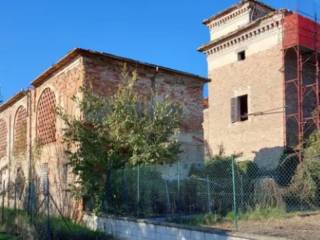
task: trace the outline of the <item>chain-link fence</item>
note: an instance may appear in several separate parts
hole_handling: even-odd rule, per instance
[[[118,216],[127,216],[192,225],[202,225],[231,230],[236,230],[273,235],[277,228],[280,236],[286,231],[296,234],[303,225],[301,232],[314,231],[318,234],[320,225],[320,158],[316,157],[309,158],[300,163],[295,154],[287,154],[281,161],[277,169],[271,170],[260,169],[254,162],[249,161],[241,162],[237,158],[221,157],[207,161],[205,165],[194,165],[188,170],[182,162],[173,167],[149,166],[142,166],[117,170],[112,172],[108,183],[104,208],[105,213]],[[50,181],[46,178],[25,186],[22,181],[18,179],[4,187],[0,195],[0,219],[2,224],[10,228],[18,228],[22,226],[16,223],[17,221],[26,222],[32,226],[39,239],[62,239],[57,237],[55,228],[58,224],[62,228],[58,232],[67,237],[73,230],[72,222],[65,219],[50,193]],[[93,207],[88,199],[84,204],[89,212]],[[11,229],[10,232],[22,233],[22,229]]]
[[[15,181],[3,186],[0,192],[0,232],[3,232],[18,239],[47,240],[60,240],[81,239],[108,240],[115,239],[110,236],[106,236],[104,233],[92,231],[81,225],[76,224],[71,220],[65,217],[55,200],[50,191],[50,182],[47,176],[44,179],[30,183],[26,186],[17,178]]]
[[[106,213],[121,216],[130,216],[142,218],[149,218],[186,224],[197,225],[206,225],[233,230],[251,231],[255,222],[260,230],[264,228],[265,221],[272,219],[278,220],[285,219],[302,214],[316,213],[320,206],[320,180],[320,169],[317,174],[307,167],[308,163],[299,163],[295,154],[288,154],[281,161],[277,169],[267,171],[259,168],[255,163],[250,161],[242,162],[236,159],[224,157],[212,160],[202,167],[192,166],[187,177],[179,177],[181,170],[177,170],[176,178],[166,177],[166,172],[155,166],[143,166],[115,171],[113,172],[107,190],[107,197],[104,205]],[[90,201],[86,201],[86,206],[90,211]],[[320,161],[316,158],[312,161]]]

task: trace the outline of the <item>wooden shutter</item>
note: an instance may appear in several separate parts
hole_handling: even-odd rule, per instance
[[[236,98],[231,98],[231,122],[234,123],[238,121],[239,121],[239,117],[238,104],[238,99]]]

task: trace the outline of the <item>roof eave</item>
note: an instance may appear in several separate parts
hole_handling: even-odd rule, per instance
[[[24,90],[17,93],[17,94],[12,97],[7,101],[1,105],[0,106],[0,112],[2,112],[6,109],[13,105],[27,95],[28,90]]]
[[[55,64],[53,65],[42,73],[37,77],[31,83],[32,86],[37,87],[42,84],[42,83],[54,73],[58,70],[65,66],[69,64],[69,62],[76,58],[78,55],[79,57],[80,51],[82,49],[77,48],[72,50],[68,53]]]
[[[194,74],[178,70],[149,63],[147,63],[136,60],[115,55],[107,53],[84,49],[76,48],[68,53],[68,54],[61,59],[55,64],[41,74],[32,82],[32,86],[37,87],[45,81],[57,71],[67,65],[73,60],[80,56],[93,57],[93,56],[100,57],[110,58],[115,60],[122,61],[139,65],[153,68],[168,72],[186,76],[199,80],[203,82],[209,82],[210,79]]]
[[[214,20],[215,20],[233,11],[234,9],[242,7],[245,3],[252,2],[270,10],[271,11],[276,11],[276,9],[262,2],[255,0],[246,0],[244,1],[240,1],[239,3],[235,4],[224,10],[208,18],[203,20],[202,23],[205,25],[207,25]]]
[[[211,48],[217,44],[242,32],[252,28],[256,26],[262,22],[263,21],[274,16],[275,15],[280,13],[285,14],[291,13],[292,12],[286,9],[279,9],[279,10],[272,12],[265,16],[256,20],[253,22],[247,25],[246,25],[239,29],[217,39],[201,46],[196,51],[203,52]]]

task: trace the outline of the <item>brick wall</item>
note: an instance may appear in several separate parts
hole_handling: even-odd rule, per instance
[[[13,152],[15,156],[24,155],[26,155],[25,154],[27,150],[27,111],[24,106],[20,106],[17,111],[15,118],[14,129],[14,139],[13,148],[14,146]]]
[[[192,164],[202,164],[204,155],[203,146],[203,131],[202,127],[203,117],[203,107],[202,103],[203,99],[202,90],[203,82],[194,78],[168,72],[161,70],[157,71],[156,68],[152,68],[134,64],[127,64],[127,72],[137,71],[138,78],[136,84],[136,90],[142,95],[149,99],[152,91],[157,93],[157,99],[161,99],[167,96],[174,102],[179,103],[183,108],[183,119],[179,139],[182,144],[181,148],[182,152],[179,158],[180,162],[169,167],[164,167],[163,170],[165,176],[171,179],[177,177],[176,170],[179,163],[182,167],[181,176],[185,176],[189,173],[189,169]],[[121,82],[121,74],[123,71],[124,61],[116,61],[105,58],[84,58],[85,74],[85,83],[91,86],[96,93],[107,95],[112,95],[116,90]]]
[[[6,156],[7,152],[7,134],[8,134],[6,122],[2,119],[0,119],[0,159],[1,159]]]
[[[153,69],[148,67],[126,64],[129,72],[136,70],[138,75],[138,79],[135,87],[140,94],[150,98],[153,87],[160,99],[167,96],[175,102],[178,102],[183,108],[184,115],[182,128],[186,132],[200,132],[202,135],[202,124],[203,120],[202,109],[203,111],[202,102],[203,101],[202,90],[203,82],[195,80],[194,78],[182,77],[181,75],[159,71],[157,72],[155,68]],[[121,74],[123,70],[124,62],[118,61],[114,61],[92,58],[85,58],[85,81],[98,93],[106,95],[112,95],[116,90],[121,82]]]
[[[61,211],[70,216],[76,216],[80,211],[80,206],[75,202],[70,200],[67,190],[68,184],[74,180],[67,163],[64,146],[62,141],[64,122],[56,115],[55,108],[60,106],[68,114],[74,116],[80,116],[80,110],[71,98],[77,96],[81,97],[80,89],[85,83],[91,85],[96,92],[111,96],[119,86],[124,61],[94,55],[84,56],[71,53],[72,58],[67,60],[63,59],[42,75],[34,84],[33,88],[29,89],[25,95],[18,98],[14,97],[10,104],[6,103],[0,110],[0,117],[8,127],[6,131],[0,120],[0,154],[7,156],[0,161],[0,170],[7,182],[13,181],[18,178],[34,182],[38,188],[44,171],[48,169],[50,184],[50,192]],[[185,152],[180,156],[184,163],[189,165],[194,162],[202,162],[202,140],[202,90],[203,80],[193,77],[166,70],[158,71],[154,68],[140,64],[128,63],[129,70],[137,69],[139,78],[136,86],[137,92],[149,98],[153,84],[157,87],[160,98],[169,95],[171,99],[181,104],[184,109],[184,115],[183,130],[180,137]],[[20,152],[27,154],[18,155],[14,152]],[[31,168],[32,175],[28,175]]]
[[[65,173],[68,161],[65,154],[65,149],[62,140],[64,123],[56,114],[56,108],[61,107],[68,114],[76,116],[79,112],[75,103],[73,102],[72,97],[79,94],[83,79],[83,68],[82,59],[79,57],[67,64],[47,77],[44,82],[38,85],[31,91],[32,99],[32,153],[34,168],[33,178],[41,184],[41,177],[44,173],[44,169],[48,169],[50,185],[50,191],[61,211],[67,215],[71,216],[79,210],[75,206],[75,202],[70,201],[69,195],[67,191],[68,187],[65,180],[70,172]]]
[[[281,43],[267,50],[258,52],[247,57],[245,61],[232,63],[209,71],[213,81],[209,85],[209,106],[207,115],[206,126],[210,129],[206,134],[210,152],[214,154],[218,154],[221,144],[227,154],[242,153],[241,160],[254,160],[260,167],[269,169],[276,167],[284,147],[284,105],[283,74],[280,70],[282,63]],[[248,121],[232,123],[231,118],[231,99],[245,94],[248,94],[248,101],[249,113],[257,115],[250,115]]]
[[[37,107],[36,113],[37,119],[36,128],[37,126],[37,140],[39,144],[43,145],[55,142],[56,140],[56,117],[57,119],[56,112],[56,98],[54,92],[49,88],[47,88],[43,90],[43,91],[38,102]]]

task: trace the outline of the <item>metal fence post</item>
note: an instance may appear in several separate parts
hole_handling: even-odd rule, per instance
[[[178,162],[178,166],[177,167],[178,173],[177,177],[178,177],[177,181],[178,193],[179,201],[180,199],[180,161],[181,161],[179,158]]]
[[[139,216],[140,212],[140,167],[138,164],[137,171],[137,216]]]
[[[231,160],[232,170],[232,177],[233,193],[233,206],[234,220],[234,224],[237,231],[238,229],[238,218],[237,205],[236,188],[236,184],[235,167],[235,162],[234,155]]]
[[[208,207],[208,212],[211,213],[211,200],[210,187],[210,183],[208,175],[207,175],[206,179],[207,185],[207,193]]]
[[[125,207],[126,209],[125,210],[127,214],[129,211],[129,201],[128,186],[128,182],[126,168],[123,169],[124,190],[124,195]]]
[[[17,186],[15,181],[14,186],[14,212],[16,215],[17,205]]]
[[[165,181],[166,199],[167,197],[167,206],[168,210],[172,213],[171,209],[170,198],[168,187],[168,185],[167,180],[163,180]]]
[[[47,229],[48,239],[51,240],[50,222],[50,198],[49,193],[50,195],[49,188],[49,177],[47,174],[47,186],[45,190],[46,190],[45,192],[47,200],[46,198],[47,217]]]
[[[243,177],[241,173],[240,178],[241,189],[240,187],[241,194],[241,198],[240,209],[243,209],[244,207],[244,190]]]
[[[5,190],[5,185],[3,185],[2,194],[2,199],[1,214],[1,222],[3,225],[4,221],[4,209],[5,195],[6,191]]]

